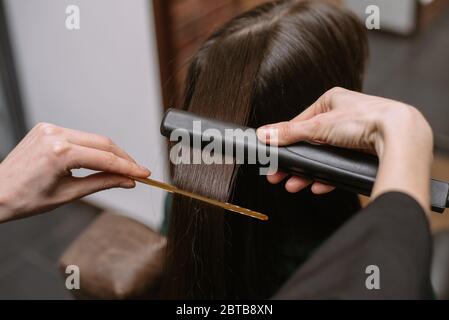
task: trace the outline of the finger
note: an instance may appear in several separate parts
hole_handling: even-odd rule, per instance
[[[116,188],[130,189],[135,187],[135,183],[132,179],[119,175],[102,172],[80,178],[72,177],[67,178],[58,188],[62,194],[61,197],[63,202],[69,201],[81,198],[100,191]]]
[[[267,176],[267,179],[269,183],[274,184],[278,184],[284,180],[288,175],[287,173],[281,172],[277,172],[277,173],[270,175]]]
[[[114,154],[114,153],[86,147],[78,145],[71,145],[70,148],[68,158],[68,170],[82,168],[128,176],[146,178],[152,173],[148,169],[133,162],[122,158]]]
[[[335,188],[336,187],[325,184],[317,182],[315,182],[312,186],[311,190],[312,190],[313,193],[319,195],[329,193],[335,190]]]
[[[91,133],[89,133],[71,129],[64,129],[64,134],[69,142],[83,146],[87,147],[101,150],[114,153],[118,156],[133,162],[136,162],[129,154],[115,144],[112,140],[107,137]]]
[[[268,125],[261,128],[257,131],[257,135],[262,142],[278,145],[285,145],[304,140],[306,140],[307,132],[301,129],[302,126],[307,131],[307,125],[313,124],[313,119],[320,115],[326,114],[336,108],[338,104],[338,97],[347,96],[352,91],[342,88],[335,87],[329,90],[317,99],[315,102],[299,115],[290,121],[281,123]],[[301,127],[295,126],[301,122]],[[300,135],[302,131],[305,136]]]
[[[267,144],[278,146],[283,146],[292,144],[297,142],[309,140],[313,139],[316,133],[317,129],[317,121],[313,121],[314,119],[300,122],[291,121],[283,122],[263,127],[257,130],[257,135],[259,140]]]
[[[311,180],[305,178],[294,176],[288,180],[285,186],[286,190],[291,193],[297,193],[309,186],[312,182]]]

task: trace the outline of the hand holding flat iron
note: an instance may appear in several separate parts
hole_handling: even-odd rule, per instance
[[[320,97],[316,102],[295,118],[289,121],[265,126],[258,130],[258,137],[263,142],[283,146],[302,141],[326,144],[352,149],[363,150],[377,154],[380,161],[379,173],[373,191],[373,197],[388,190],[405,191],[413,196],[427,209],[429,200],[429,190],[430,168],[433,157],[433,136],[431,128],[420,112],[415,108],[400,102],[355,92],[340,88],[333,88]],[[331,192],[334,187],[299,177],[290,177],[286,183],[286,190],[293,193],[298,192],[312,184],[312,191],[317,194]],[[280,183],[287,177],[286,173],[279,172],[268,177],[269,182],[276,184]]]

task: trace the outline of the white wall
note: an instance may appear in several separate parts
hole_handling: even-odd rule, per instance
[[[166,166],[165,147],[159,132],[159,126],[162,110],[153,15],[151,2],[143,0],[5,0],[13,44],[29,127],[40,121],[51,122],[59,125],[97,133],[109,136],[139,161],[151,169],[155,178],[165,179]],[[152,226],[158,226],[161,221],[163,206],[163,192],[147,187],[140,186],[133,191],[117,190],[104,192],[88,198],[96,203],[125,213]],[[65,8],[71,4],[79,5],[81,15],[81,30],[71,32],[65,28]]]
[[[398,33],[407,34],[414,31],[416,23],[416,16],[417,0],[344,0],[345,4],[352,9],[361,17],[365,19],[367,16],[365,12],[366,8],[370,5],[377,5],[380,10],[381,29],[386,30],[393,31]]]

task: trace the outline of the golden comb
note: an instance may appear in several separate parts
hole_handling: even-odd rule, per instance
[[[166,191],[195,199],[209,204],[218,207],[237,213],[254,218],[259,220],[266,221],[268,220],[268,216],[264,214],[245,208],[240,207],[236,205],[211,199],[194,193],[183,190],[168,184],[151,179],[145,178],[147,179],[133,177],[129,177],[138,182],[155,187],[162,189]]]

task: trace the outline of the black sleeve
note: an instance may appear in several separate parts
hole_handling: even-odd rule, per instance
[[[273,299],[432,299],[433,295],[430,280],[431,242],[430,229],[423,209],[414,199],[407,195],[397,192],[391,192],[382,195],[342,227],[304,264],[280,290]],[[366,270],[369,266],[378,267],[378,271]],[[377,283],[380,289],[372,289]],[[379,277],[376,283],[376,273]]]

